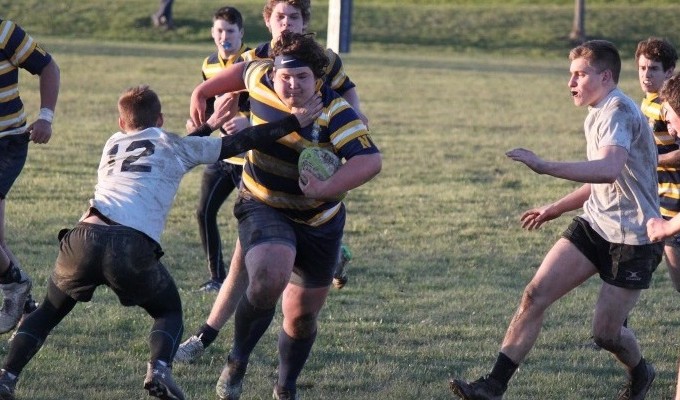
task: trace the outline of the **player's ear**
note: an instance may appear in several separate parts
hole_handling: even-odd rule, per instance
[[[120,128],[122,132],[126,132],[125,124],[123,118],[120,116],[119,115],[118,122],[119,128]]]
[[[164,121],[163,117],[163,113],[159,113],[157,120],[156,126],[159,128],[163,126]]]
[[[675,67],[676,66],[672,66],[666,71],[665,72],[665,78],[668,79],[672,77],[674,73]]]

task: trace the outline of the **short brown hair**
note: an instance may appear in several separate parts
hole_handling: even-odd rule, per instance
[[[303,21],[304,24],[308,24],[311,18],[311,0],[267,0],[264,7],[263,11],[263,15],[264,19],[268,21],[271,16],[274,7],[279,3],[285,3],[299,9],[302,15]]]
[[[661,62],[664,72],[675,67],[678,56],[677,52],[673,45],[666,39],[657,37],[651,37],[638,43],[635,54],[635,60],[638,61],[640,56],[644,56],[648,59],[654,62]]]
[[[680,74],[676,74],[667,80],[666,80],[660,91],[660,96],[676,113],[680,113]]]
[[[121,95],[118,101],[118,109],[120,117],[126,129],[131,129],[140,130],[157,126],[158,119],[161,114],[161,104],[158,96],[147,84],[126,89]]]
[[[243,29],[243,18],[240,12],[236,8],[228,6],[224,6],[216,10],[213,16],[213,22],[219,20],[223,20],[231,24],[236,25],[239,29]]]
[[[309,66],[316,78],[322,78],[325,74],[325,69],[330,62],[324,48],[315,41],[314,34],[309,33],[305,34],[295,33],[285,30],[274,44],[270,50],[269,57],[273,59],[279,56],[292,56]]]
[[[609,69],[612,74],[612,78],[615,83],[618,83],[621,69],[621,60],[619,52],[613,43],[605,40],[590,40],[572,49],[569,55],[569,60],[572,61],[579,58],[583,58],[587,60],[591,66],[595,67],[599,72]]]

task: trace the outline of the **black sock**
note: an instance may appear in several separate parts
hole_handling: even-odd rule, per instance
[[[212,344],[218,335],[220,330],[216,330],[206,323],[202,326],[198,330],[195,335],[199,338],[205,348]]]
[[[5,284],[17,282],[21,282],[21,270],[17,267],[10,261],[8,268],[4,273],[0,275],[0,284]]]
[[[235,317],[233,347],[230,354],[238,361],[247,362],[251,353],[255,346],[269,326],[274,316],[276,308],[265,309],[257,308],[251,304],[245,294],[240,301],[235,312]]]
[[[517,369],[519,365],[513,362],[511,359],[501,352],[500,351],[497,359],[490,374],[490,376],[503,385],[503,388],[507,387],[509,381]]]
[[[647,380],[647,370],[645,358],[641,358],[640,362],[631,370],[632,391],[634,395],[639,392],[641,388],[640,386],[644,385]]]
[[[279,351],[279,375],[277,385],[293,391],[296,389],[296,381],[304,366],[310,353],[316,337],[316,331],[311,337],[300,339],[295,339],[291,337],[282,330],[279,333],[278,345]]]

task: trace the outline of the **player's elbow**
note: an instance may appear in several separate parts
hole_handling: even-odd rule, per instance
[[[371,178],[375,177],[376,176],[381,172],[382,166],[382,157],[379,152],[372,157],[371,158],[370,169],[372,172]]]

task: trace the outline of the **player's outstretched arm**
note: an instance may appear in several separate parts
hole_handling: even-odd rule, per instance
[[[214,76],[198,85],[193,91],[191,97],[189,114],[195,126],[199,126],[206,122],[205,112],[207,99],[226,93],[233,92],[237,92],[246,89],[243,77],[243,72],[247,63],[237,63],[222,70]]]
[[[539,229],[544,223],[557,218],[566,212],[572,211],[581,208],[590,195],[591,189],[590,184],[585,184],[557,201],[551,204],[529,210],[523,213],[520,219],[523,228],[529,230]]]
[[[243,130],[233,135],[229,135],[222,137],[222,147],[220,155],[220,159],[228,158],[244,152],[251,149],[270,143],[305,126],[308,126],[320,116],[322,109],[322,102],[319,95],[314,95],[306,104],[298,108],[294,107],[291,111],[292,115],[279,121],[247,127]]]

